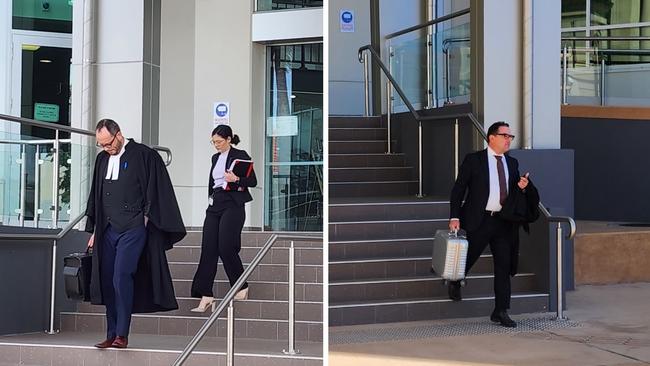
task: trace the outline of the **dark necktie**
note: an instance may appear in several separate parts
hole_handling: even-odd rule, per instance
[[[506,181],[504,168],[502,160],[503,156],[498,156],[494,155],[497,160],[497,169],[499,181],[500,199],[500,204],[503,205],[507,195]]]

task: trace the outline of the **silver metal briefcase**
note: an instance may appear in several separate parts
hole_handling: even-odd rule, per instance
[[[465,279],[465,272],[468,248],[468,242],[465,236],[459,234],[448,230],[437,230],[435,235],[433,248],[432,261],[432,267],[433,271],[447,281],[456,281]]]

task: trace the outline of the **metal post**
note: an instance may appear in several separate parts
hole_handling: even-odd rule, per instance
[[[600,89],[600,105],[603,106],[605,105],[605,68],[606,68],[604,56],[601,60],[601,68]]]
[[[19,218],[19,226],[23,227],[24,225],[26,209],[26,151],[25,153],[26,146],[21,144],[20,167],[20,195]]]
[[[53,178],[52,211],[52,228],[58,228],[59,206],[59,154],[60,150],[59,135],[59,130],[55,130],[55,138],[53,150]]]
[[[55,318],[55,308],[56,276],[56,260],[57,244],[57,240],[53,240],[52,251],[52,265],[51,278],[50,301],[49,324],[49,328],[45,333],[52,335],[58,333],[54,328]]]
[[[392,105],[391,100],[391,82],[388,80],[386,84],[386,94],[387,98],[386,102],[387,108],[387,148],[386,152],[387,154],[391,154],[391,110]]]
[[[289,305],[288,314],[288,348],[282,351],[286,354],[293,355],[300,353],[295,348],[295,252],[294,241],[291,240],[289,250],[289,260],[288,273],[289,277],[288,284],[288,307]]]
[[[426,66],[427,90],[426,89],[427,97],[427,104],[426,108],[428,109],[433,108],[432,95],[433,95],[432,90],[432,57],[431,58],[432,52],[432,42],[431,25],[426,29],[428,29],[428,33],[426,37],[426,62],[427,68]]]
[[[230,301],[227,311],[227,338],[226,361],[226,366],[234,366],[234,307],[233,305],[234,301]]]
[[[557,242],[557,304],[557,320],[564,320],[563,311],[563,252],[562,229],[561,223],[558,221],[556,233],[557,232],[556,238]]]
[[[419,157],[418,161],[419,167],[418,180],[419,180],[418,184],[419,186],[418,193],[417,197],[420,198],[424,197],[422,187],[422,179],[423,179],[422,175],[422,171],[423,161],[422,163],[423,156],[422,149],[423,151],[422,144],[422,123],[420,120],[418,123],[418,141]]]
[[[41,212],[39,207],[40,205],[40,167],[41,163],[40,156],[40,145],[35,145],[36,150],[35,155],[35,162],[34,181],[35,179],[34,188],[34,227],[38,228],[39,217]]]
[[[451,92],[451,87],[449,77],[450,79],[450,64],[449,66],[450,61],[449,48],[448,48],[444,51],[445,53],[445,67],[446,95],[446,100],[445,105],[451,104],[450,96]]]
[[[454,181],[458,175],[459,165],[459,122],[458,118],[455,119],[454,130]]]
[[[565,106],[567,103],[567,81],[568,69],[567,71],[568,55],[567,49],[566,45],[563,49],[563,73],[562,80],[563,84],[562,91],[562,102]]]
[[[370,101],[369,90],[368,59],[369,61],[368,51],[365,51],[363,55],[364,78],[364,92],[365,100],[364,98],[365,106],[365,116],[368,117],[369,115],[369,108]]]

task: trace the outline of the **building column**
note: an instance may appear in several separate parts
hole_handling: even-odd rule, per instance
[[[96,59],[94,65],[95,77],[94,120],[88,122],[91,126],[74,126],[83,128],[92,129],[97,120],[108,117],[119,123],[125,136],[147,144],[158,144],[158,115],[160,72],[160,0],[112,0],[96,2]],[[79,1],[74,8],[73,29],[83,30],[83,6],[83,1]],[[72,81],[73,87],[73,100],[81,101],[82,80],[75,76]],[[84,43],[84,32],[73,32],[73,48],[81,49]],[[80,124],[82,110],[74,107],[72,118],[73,124]],[[80,69],[82,64],[81,53],[77,52],[73,60],[73,69]]]

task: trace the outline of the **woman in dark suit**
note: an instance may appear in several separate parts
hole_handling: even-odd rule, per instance
[[[209,202],[203,227],[200,261],[192,283],[191,297],[201,298],[199,305],[190,311],[197,312],[205,312],[210,306],[214,311],[215,303],[212,289],[217,270],[218,257],[222,261],[231,286],[238,280],[244,270],[239,254],[241,247],[241,233],[245,219],[244,204],[252,200],[248,188],[257,186],[257,180],[253,170],[248,177],[237,176],[229,170],[234,159],[251,160],[250,156],[244,151],[232,147],[240,142],[239,136],[233,134],[232,129],[226,125],[219,125],[212,132],[212,142],[217,151],[212,157],[208,188]],[[234,300],[245,300],[248,296],[248,284],[246,283],[236,295]],[[228,186],[236,189],[224,189]]]

